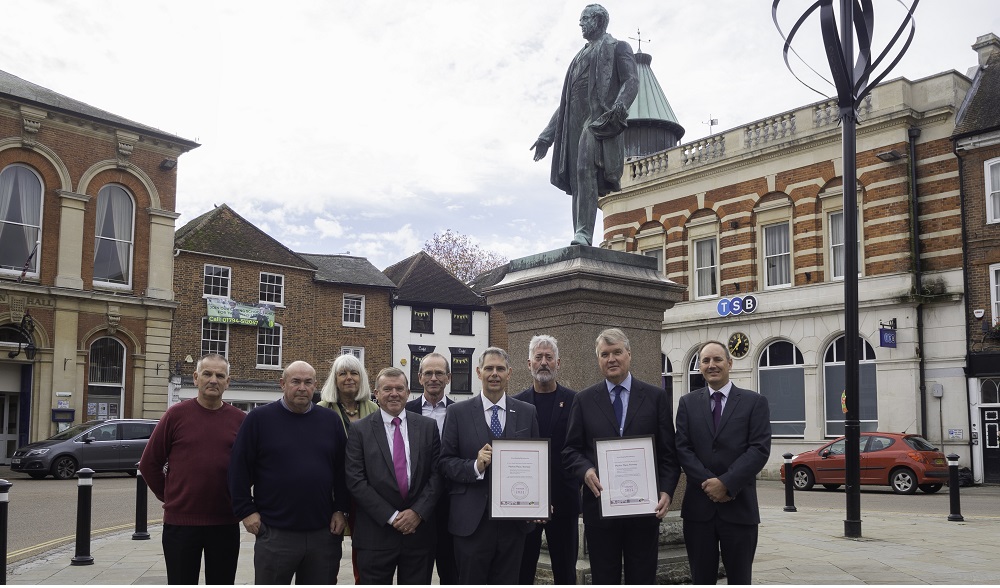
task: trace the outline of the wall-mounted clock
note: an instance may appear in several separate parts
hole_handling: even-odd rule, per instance
[[[750,341],[748,336],[741,332],[735,332],[729,337],[728,344],[728,349],[731,355],[736,358],[743,358],[749,353],[750,347]]]

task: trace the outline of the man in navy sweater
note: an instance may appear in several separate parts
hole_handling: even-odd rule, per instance
[[[256,536],[254,562],[256,584],[291,584],[294,575],[295,584],[336,584],[342,553],[342,538],[349,502],[344,467],[346,436],[335,412],[314,408],[312,401],[316,380],[315,369],[306,362],[296,361],[286,367],[280,380],[283,397],[248,414],[237,436],[232,452],[229,481],[234,513],[242,522],[247,531]]]

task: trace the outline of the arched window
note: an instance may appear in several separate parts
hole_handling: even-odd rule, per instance
[[[116,339],[109,337],[102,337],[91,343],[88,374],[87,419],[101,419],[120,418],[123,413],[125,378],[125,346]]]
[[[26,166],[14,164],[6,167],[0,173],[0,273],[13,273],[37,276],[41,233],[42,201],[43,189],[41,180],[35,172]]]
[[[829,346],[824,356],[824,402],[826,418],[826,436],[831,437],[843,435],[845,430],[845,415],[842,409],[841,397],[845,390],[845,337],[841,336]],[[860,336],[858,340],[859,362],[859,418],[861,431],[876,431],[878,423],[876,359],[874,348]]]
[[[133,250],[134,202],[131,195],[121,186],[109,183],[98,192],[95,246],[94,271],[94,281],[114,285],[131,286],[131,267]]]
[[[688,392],[692,392],[706,386],[704,378],[699,369],[699,357],[697,351],[696,351],[690,363],[689,370],[689,383]]]
[[[758,386],[761,394],[767,398],[770,410],[772,435],[776,437],[803,437],[805,426],[805,391],[804,362],[802,354],[792,343],[785,341],[775,341],[765,348],[758,361]]]

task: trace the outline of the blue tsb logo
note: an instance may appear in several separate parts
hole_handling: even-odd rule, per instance
[[[757,301],[755,297],[751,295],[742,297],[723,298],[719,300],[717,307],[717,311],[719,315],[724,317],[730,315],[749,314],[754,312],[757,307]]]

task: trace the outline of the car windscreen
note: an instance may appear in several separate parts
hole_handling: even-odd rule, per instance
[[[92,427],[94,423],[86,424],[85,423],[76,425],[49,438],[48,440],[68,440],[78,435],[84,431]]]
[[[922,437],[914,435],[915,436],[909,436],[904,438],[904,441],[912,448],[919,451],[937,451],[936,447]]]

